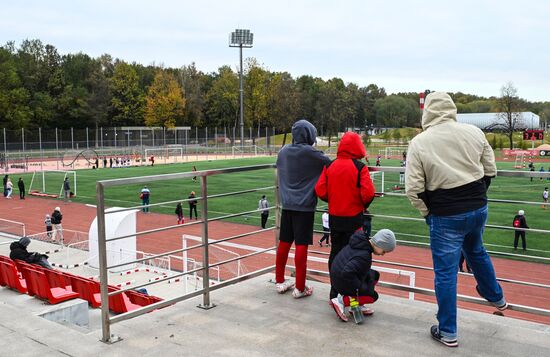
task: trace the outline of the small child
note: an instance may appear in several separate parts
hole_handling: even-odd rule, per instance
[[[542,195],[543,201],[542,208],[546,210],[547,208],[549,194],[548,189],[548,187],[545,187],[545,188]]]
[[[184,224],[183,209],[181,203],[178,202],[178,203],[175,210],[175,214],[177,215],[178,219],[177,224]]]
[[[48,238],[52,238],[52,229],[53,229],[50,215],[48,214],[46,214],[45,218],[44,223],[46,227],[47,236]]]
[[[362,230],[358,230],[351,236],[349,244],[338,253],[333,262],[330,271],[330,277],[332,286],[338,291],[339,295],[335,298],[331,299],[331,304],[339,318],[344,322],[348,321],[347,313],[349,309],[351,299],[354,298],[358,301],[362,313],[366,316],[372,315],[374,311],[364,305],[375,302],[378,298],[378,295],[374,288],[378,281],[380,274],[371,268],[372,262],[372,253],[379,255],[383,255],[394,250],[396,243],[394,233],[390,230],[386,229],[382,229],[369,239],[368,235]]]

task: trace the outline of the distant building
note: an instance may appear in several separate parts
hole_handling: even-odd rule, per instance
[[[496,130],[503,130],[506,126],[505,121],[499,114],[501,113],[469,113],[465,114],[457,114],[457,122],[471,124],[483,130],[489,131]],[[540,123],[540,117],[532,112],[521,112],[515,126],[516,130],[531,129],[537,129],[541,128]]]

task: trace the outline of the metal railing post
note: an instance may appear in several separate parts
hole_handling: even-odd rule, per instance
[[[208,233],[208,217],[207,196],[208,192],[207,187],[207,176],[201,176],[201,194],[202,200],[201,217],[203,221],[202,230],[202,244],[204,245],[203,250],[203,287],[204,291],[203,296],[203,304],[197,307],[204,309],[209,309],[216,306],[210,302],[210,290],[209,267],[209,256]]]
[[[108,287],[107,255],[106,248],[106,237],[104,203],[104,188],[101,182],[96,183],[97,207],[97,221],[99,266],[100,280],[101,308],[102,336],[101,341],[107,343],[117,342],[118,338],[115,338],[114,342],[110,332],[109,306]]]

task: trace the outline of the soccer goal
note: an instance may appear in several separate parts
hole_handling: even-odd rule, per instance
[[[260,155],[262,156],[266,155],[266,150],[263,148],[256,145],[251,145],[253,146],[233,146],[232,149],[232,155],[233,157],[238,156],[256,156]]]
[[[77,193],[77,178],[76,171],[46,170],[44,171],[38,171],[34,172],[29,187],[28,194],[33,195],[55,197],[63,197],[63,183],[65,178],[69,178],[71,191],[76,197]]]
[[[160,159],[165,158],[167,159],[173,157],[183,157],[184,150],[182,145],[169,145],[165,147],[145,149],[145,156],[147,159],[153,156]]]
[[[375,187],[375,192],[383,194],[384,192],[385,176],[383,171],[372,171],[370,172],[369,172],[371,179]]]

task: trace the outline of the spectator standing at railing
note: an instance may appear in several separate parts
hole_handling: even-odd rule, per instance
[[[25,199],[25,185],[23,179],[20,177],[18,181],[18,187],[19,191],[20,199]]]
[[[497,174],[494,153],[482,131],[473,125],[457,123],[456,119],[457,109],[450,96],[443,92],[433,92],[427,96],[422,119],[423,132],[411,140],[408,151],[405,183],[407,195],[413,206],[419,210],[429,226],[431,248],[435,279],[435,292],[438,305],[437,319],[440,324],[431,326],[430,333],[434,339],[450,347],[458,347],[457,316],[457,268],[462,250],[477,282],[476,288],[479,294],[499,310],[507,309],[507,304],[501,287],[498,283],[492,262],[483,245],[482,238],[488,214],[487,193],[491,180]]]
[[[366,151],[359,135],[353,132],[346,132],[341,139],[337,151],[337,158],[324,168],[315,187],[316,194],[322,200],[328,202],[329,222],[331,234],[331,249],[328,263],[329,271],[335,257],[349,242],[350,238],[354,232],[362,228],[364,221],[364,212],[374,198],[375,190],[367,166],[360,160],[366,156]],[[329,304],[338,294],[331,280],[331,289],[329,297]]]
[[[279,242],[276,254],[276,289],[278,293],[283,293],[294,287],[292,294],[295,299],[309,296],[313,293],[313,288],[306,285],[306,278],[308,246],[313,243],[313,227],[317,198],[315,194],[315,185],[325,165],[331,160],[321,152],[313,147],[316,142],[317,130],[308,120],[299,120],[292,125],[292,143],[283,147],[279,152],[276,163],[278,174],[279,194],[282,207]],[[295,256],[296,276],[295,283],[285,279],[285,269],[292,243],[295,243]]]
[[[58,235],[60,243],[63,243],[63,239],[62,222],[63,216],[60,210],[60,207],[55,207],[54,211],[51,216],[51,224],[52,222],[54,228],[53,233],[52,240],[56,242]]]

